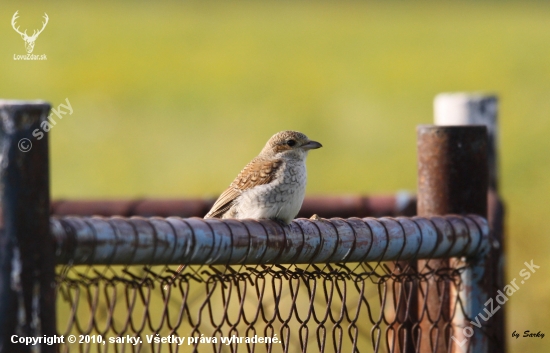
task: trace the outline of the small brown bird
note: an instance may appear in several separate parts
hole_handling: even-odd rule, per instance
[[[321,143],[308,139],[307,135],[294,131],[281,131],[272,136],[268,141],[258,156],[248,163],[226,190],[220,196],[204,218],[271,219],[288,225],[299,212],[304,199],[307,177],[305,161],[309,150],[322,147]],[[186,265],[180,265],[176,272],[180,273]]]
[[[271,137],[258,156],[248,163],[231,184],[228,189],[224,191],[204,218],[271,219],[289,224],[299,212],[304,199],[307,177],[305,161],[309,150],[323,147],[319,142],[309,140],[307,136],[299,132],[293,131],[282,131]]]

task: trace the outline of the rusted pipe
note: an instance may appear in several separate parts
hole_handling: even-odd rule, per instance
[[[474,256],[486,247],[489,230],[486,220],[476,215],[462,216],[449,215],[444,217],[422,218],[369,218],[327,219],[317,220],[299,219],[286,226],[270,220],[236,220],[164,218],[92,218],[70,217],[51,219],[51,230],[55,238],[57,264],[255,264],[272,263],[287,264],[401,260],[450,256]]]
[[[215,198],[192,198],[188,199],[155,199],[117,200],[54,200],[51,205],[51,214],[55,216],[102,216],[107,217],[116,216],[129,217],[133,216],[152,217],[168,217],[175,216],[184,218],[195,217],[203,217],[213,205]],[[298,217],[310,218],[314,213],[323,218],[341,217],[343,218],[354,217],[411,216],[416,215],[416,197],[406,192],[400,192],[394,195],[374,195],[368,196],[352,195],[330,196],[314,196],[306,197],[304,201]]]
[[[418,126],[418,133],[418,216],[428,216],[455,213],[459,214],[470,213],[487,216],[487,208],[488,176],[487,151],[487,131],[485,126]]]
[[[55,266],[53,243],[49,230],[49,179],[48,134],[41,131],[43,125],[46,121],[50,107],[47,103],[38,102],[0,101],[0,144],[1,148],[0,183],[1,212],[0,219],[0,352],[27,352],[31,350],[30,346],[12,343],[11,339],[14,334],[24,337],[50,337],[56,334],[55,288],[54,284]],[[37,352],[56,352],[56,346],[43,344],[32,348]],[[42,135],[40,139],[34,135],[34,131],[40,131]]]
[[[488,172],[487,151],[487,130],[485,126],[418,126],[418,214],[425,217],[452,213],[462,214],[473,213],[487,217]],[[445,326],[451,316],[452,308],[458,304],[454,301],[459,296],[467,316],[470,320],[479,313],[488,297],[488,293],[482,285],[482,278],[484,271],[484,257],[490,248],[468,257],[468,265],[462,276],[464,285],[460,293],[451,293],[447,283],[431,280],[420,290],[419,301],[420,314],[424,318],[421,323],[422,335],[420,339],[420,352],[448,352],[450,344],[455,352],[465,352],[469,349],[474,352],[487,352],[487,338],[483,332],[484,328],[470,327],[467,318],[460,318],[462,310],[457,310],[453,319],[454,327],[453,336],[456,340],[449,340]],[[435,269],[449,267],[449,260],[436,260],[420,261],[417,267]],[[471,329],[473,334],[465,337],[462,329],[468,325],[468,335]],[[432,322],[430,318],[442,318],[437,322]],[[438,338],[431,337],[432,332],[438,333]]]

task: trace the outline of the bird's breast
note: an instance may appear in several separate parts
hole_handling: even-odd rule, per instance
[[[305,163],[286,163],[277,173],[276,178],[269,184],[258,186],[243,192],[238,203],[238,208],[239,218],[276,218],[288,223],[297,215],[303,202],[307,180],[307,175]]]

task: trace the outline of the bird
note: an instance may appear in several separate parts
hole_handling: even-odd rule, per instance
[[[306,158],[310,150],[321,148],[322,144],[316,141],[310,140],[304,133],[288,130],[276,133],[268,141],[259,154],[247,164],[229,186],[219,197],[204,218],[209,219],[215,218],[222,219],[270,219],[287,226],[297,215],[302,205],[307,181]],[[180,265],[172,277],[171,283],[173,283],[177,275],[184,269],[186,265]],[[168,283],[164,288],[168,288]]]
[[[261,151],[259,155],[251,160],[241,171],[231,184],[219,197],[204,218],[239,219],[271,219],[287,225],[296,217],[303,203],[307,181],[306,158],[310,150],[321,148],[322,144],[316,141],[310,140],[305,134],[295,131],[281,131],[272,136]]]

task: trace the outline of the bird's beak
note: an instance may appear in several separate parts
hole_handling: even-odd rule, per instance
[[[309,142],[301,146],[302,148],[306,150],[317,149],[322,147],[322,144],[316,141],[309,141]]]

